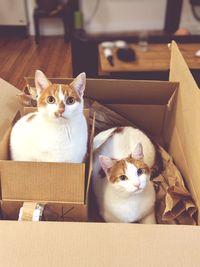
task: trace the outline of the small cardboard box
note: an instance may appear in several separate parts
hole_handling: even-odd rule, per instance
[[[89,133],[88,144],[88,157],[85,163],[76,164],[70,163],[27,162],[9,160],[9,135],[11,127],[20,116],[22,114],[29,112],[26,108],[25,112],[19,104],[18,105],[16,96],[19,91],[9,84],[0,79],[0,84],[3,96],[1,105],[6,108],[5,116],[1,115],[0,122],[0,164],[1,186],[1,211],[3,220],[17,220],[20,208],[23,206],[23,202],[31,201],[45,204],[44,214],[43,219],[50,221],[88,221],[88,197],[92,166],[92,159],[91,148],[94,131],[94,125],[89,128],[89,110],[84,110],[84,114],[88,122],[88,129]]]
[[[199,249],[200,245],[200,233],[199,226],[169,225],[159,225],[95,223],[53,222],[45,222],[35,223],[0,221],[0,236],[1,266],[93,266],[97,267],[104,266],[122,267],[143,266],[192,266],[197,267],[200,263]],[[200,207],[200,169],[199,165],[200,157],[200,126],[199,122],[200,116],[200,92],[186,64],[174,41],[171,48],[170,82],[148,81],[98,80],[88,80],[85,95],[97,100],[120,113],[152,134],[161,144],[165,145],[183,176],[199,210]],[[1,138],[3,130],[4,134],[8,126],[7,120],[14,120],[4,110],[2,115],[7,117],[0,126]],[[15,94],[13,92],[13,98],[9,100],[7,110],[10,111],[17,104],[12,102]],[[6,91],[9,86],[0,88],[5,99],[7,96]],[[6,102],[0,99],[1,105]],[[58,79],[62,82],[67,79]],[[200,217],[197,222],[200,224]]]

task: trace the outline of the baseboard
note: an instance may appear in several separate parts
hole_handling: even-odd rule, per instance
[[[28,37],[28,29],[27,25],[23,25],[25,26],[0,26],[0,36],[19,37],[26,38]]]

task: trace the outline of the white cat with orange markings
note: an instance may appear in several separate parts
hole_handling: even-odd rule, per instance
[[[22,161],[35,161],[58,162],[67,162],[78,163],[83,162],[86,154],[88,136],[87,123],[83,111],[83,98],[86,82],[86,77],[85,73],[79,74],[70,85],[64,84],[52,84],[41,71],[37,70],[35,74],[35,84],[37,92],[37,101],[38,111],[33,113],[28,114],[21,118],[14,126],[11,133],[10,143],[11,159]]]
[[[139,221],[143,223],[156,223],[154,211],[155,195],[154,187],[150,180],[151,168],[154,164],[155,160],[155,150],[154,146],[148,137],[144,133],[137,129],[130,127],[123,127],[119,128],[112,128],[97,135],[94,139],[94,149],[93,172],[93,187],[99,209],[100,214],[106,222],[123,222],[127,223]]]

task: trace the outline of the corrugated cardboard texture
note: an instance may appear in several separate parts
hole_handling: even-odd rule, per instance
[[[1,266],[6,267],[14,266],[17,267],[27,266],[31,267],[35,266],[84,267],[148,267],[169,267],[195,267],[199,266],[200,258],[199,254],[200,240],[200,232],[198,227],[188,226],[145,225],[135,224],[113,224],[77,223],[19,222],[8,222],[0,222],[0,240]]]
[[[42,219],[42,221],[67,221],[82,222],[86,222],[88,218],[88,209],[86,205],[79,203],[54,202],[48,201],[49,202],[36,201],[39,203],[45,204]],[[19,212],[20,208],[23,206],[23,201],[17,200],[10,200],[8,201],[1,201],[1,205],[2,215],[4,220],[18,220]]]
[[[168,132],[169,150],[173,157],[177,166],[183,175],[194,198],[199,209],[200,209],[200,164],[199,166],[200,158],[200,122],[199,124],[200,116],[200,91],[193,78],[176,44],[173,41],[172,46],[172,56],[170,68],[170,81],[179,81],[180,83],[179,89],[176,94],[173,102],[174,107],[171,113],[170,129],[165,128]],[[200,217],[199,222],[200,224]]]
[[[1,161],[1,173],[2,199],[6,200],[7,199],[35,200],[40,200],[63,201],[84,203],[84,190],[85,168],[85,164],[50,163],[42,162],[28,162],[6,161]]]

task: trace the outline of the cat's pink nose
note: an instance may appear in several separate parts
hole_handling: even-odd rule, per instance
[[[138,188],[140,187],[140,181],[136,181],[138,182],[134,182],[134,186]]]
[[[65,108],[59,108],[58,111],[59,114],[63,114],[65,110]]]

